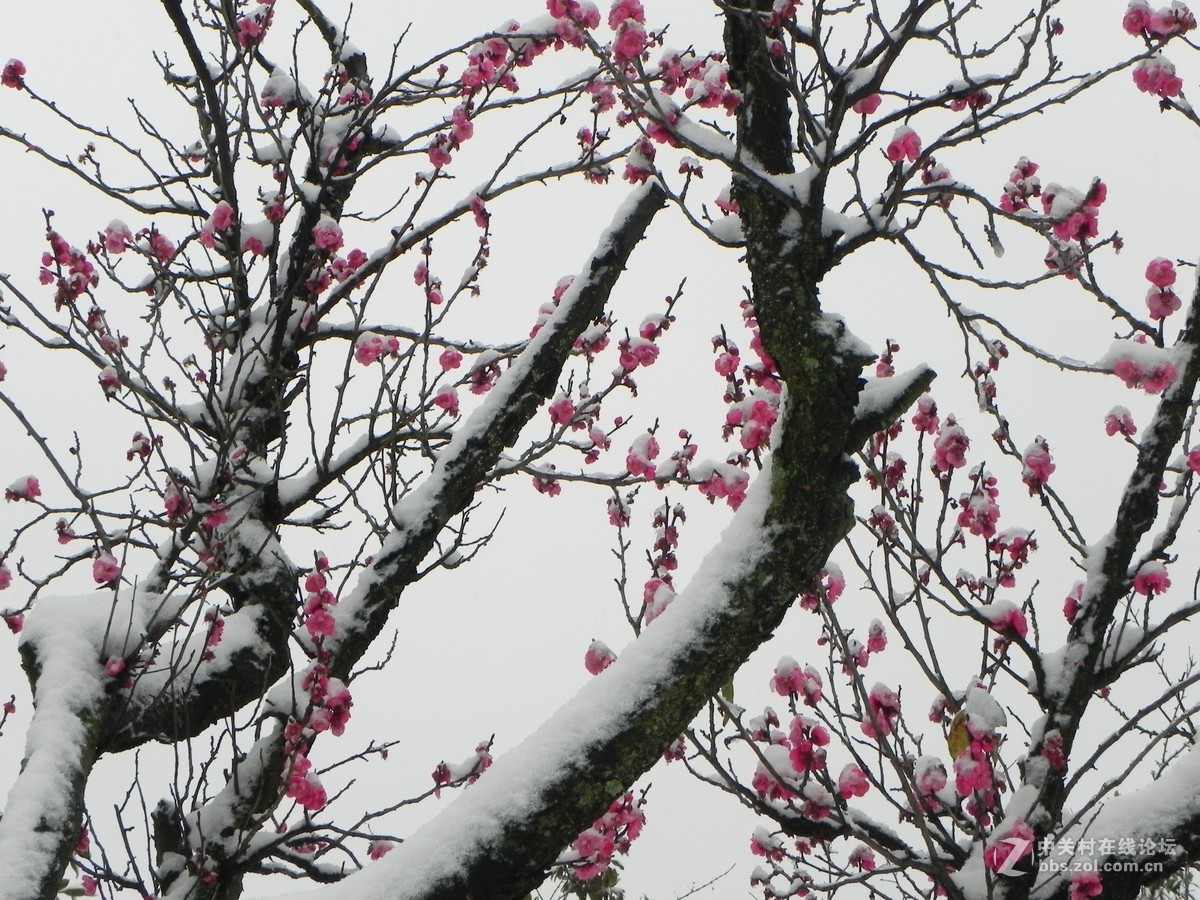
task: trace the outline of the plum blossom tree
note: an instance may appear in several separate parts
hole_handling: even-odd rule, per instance
[[[1145,303],[1110,285],[1128,266],[1120,236],[1100,236],[1109,183],[1090,174],[1084,151],[1050,184],[1030,157],[994,159],[1010,132],[1039,152],[1024,123],[1121,90],[1170,114],[1159,128],[1200,126],[1174,64],[1195,49],[1191,11],[1133,1],[1123,19],[1098,25],[1088,5],[1043,0],[1020,12],[930,0],[891,5],[717,0],[724,46],[670,49],[666,19],[637,0],[549,0],[540,13],[431,54],[399,41],[383,59],[351,42],[352,29],[313,2],[162,2],[171,48],[156,58],[185,115],[133,107],[142,134],[123,137],[39,93],[37,69],[15,58],[2,68],[9,122],[31,109],[84,145],[67,153],[28,131],[0,125],[0,135],[123,214],[77,235],[46,209],[41,261],[13,259],[0,310],[6,341],[0,401],[32,452],[4,493],[12,533],[0,547],[0,587],[34,697],[23,762],[0,819],[0,897],[111,896],[235,899],[253,874],[328,881],[313,897],[523,898],[550,874],[585,897],[644,830],[639,777],[665,756],[759,815],[745,864],[766,898],[857,892],[894,897],[1129,897],[1198,860],[1194,669],[1184,632],[1200,601],[1185,589],[1186,536],[1200,465],[1193,400],[1200,373],[1200,299],[1175,293],[1191,264],[1156,246],[1134,261]],[[394,658],[375,642],[418,581],[487,552],[494,487],[529,486],[547,504],[590,495],[615,535],[616,597],[633,639],[616,651],[600,639],[578,649],[590,682],[522,744],[493,759],[490,737],[459,762],[430,760],[431,780],[362,814],[339,810],[343,765],[371,765],[395,748],[374,743],[325,768],[315,761],[369,711],[355,705],[356,680]],[[627,194],[593,246],[492,339],[481,328],[496,211],[533,185],[578,180]],[[696,354],[671,342],[691,314],[685,287],[630,315],[618,289],[639,241],[669,215],[736,253],[747,288],[717,312],[710,381],[694,377]],[[881,245],[897,250],[925,280],[923,294],[861,318],[895,336],[916,320],[969,388],[967,404],[924,363],[898,371],[901,342],[886,336],[878,353],[854,336],[842,278]],[[1021,394],[1023,372],[1091,380],[1104,405],[1090,437],[1127,448],[1112,497],[1069,479],[1096,452]],[[88,793],[99,761],[161,743],[189,762],[160,785],[138,770],[111,828]],[[33,398],[48,358],[103,406],[103,427],[63,438]],[[730,510],[729,527],[689,580],[675,574],[688,499]],[[1012,309],[1013,297],[1075,296],[1079,333],[1104,336],[1090,363],[1070,356],[1068,336]],[[732,679],[788,616],[808,642],[749,679],[777,697],[759,713]],[[719,410],[671,437],[644,387],[674,371],[682,406]],[[1070,68],[1074,30],[1107,28],[1128,42],[1101,63]],[[386,814],[462,789],[456,801],[410,834],[389,834]],[[635,519],[648,506],[647,578],[637,576]],[[576,74],[559,78],[553,60],[567,54]]]

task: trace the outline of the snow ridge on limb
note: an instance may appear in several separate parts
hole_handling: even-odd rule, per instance
[[[446,523],[470,504],[476,488],[545,400],[552,396],[576,339],[602,311],[633,250],[665,202],[665,193],[652,181],[632,193],[602,237],[589,263],[543,326],[442,453],[429,478],[393,511],[397,527],[355,589],[336,606],[338,621],[335,638],[330,640],[330,674],[345,678],[381,629]],[[263,761],[248,772],[236,770],[226,788],[195,815],[200,821],[227,824],[227,834],[212,828],[203,838],[202,853],[219,868],[225,859],[245,863],[239,848],[278,801],[282,779],[284,731],[279,728],[257,751]],[[222,877],[209,886],[181,873],[169,896],[211,898],[231,896]],[[272,695],[266,716],[286,716],[297,693],[286,678]],[[553,847],[554,856],[574,835],[564,833]]]

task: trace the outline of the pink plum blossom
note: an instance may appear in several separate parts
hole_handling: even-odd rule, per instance
[[[13,482],[5,491],[5,499],[9,502],[23,500],[32,502],[41,495],[40,481],[34,476],[25,476]]]
[[[871,871],[875,869],[878,864],[875,856],[872,850],[864,844],[859,844],[851,852],[848,858],[848,864],[864,871]]]
[[[1021,610],[1009,601],[997,601],[983,611],[994,631],[1007,638],[1014,638],[1024,639],[1028,632],[1028,623],[1024,614]]]
[[[653,461],[658,457],[660,450],[659,444],[652,434],[646,432],[638,437],[628,451],[626,459],[626,470],[635,477],[652,478],[656,475],[656,467]]]
[[[1158,290],[1152,289],[1146,295],[1146,304],[1152,318],[1157,319],[1164,319],[1181,308],[1182,302],[1178,295],[1174,291],[1167,289]]]
[[[208,220],[208,224],[212,231],[220,233],[229,229],[233,223],[235,216],[232,206],[227,201],[221,201],[215,207]]]
[[[377,362],[390,352],[398,350],[398,343],[395,339],[387,340],[378,335],[371,332],[363,332],[356,340],[354,346],[354,355],[357,362],[365,367]]]
[[[900,162],[906,159],[910,162],[915,162],[920,155],[922,147],[921,139],[912,129],[906,126],[900,126],[895,130],[892,141],[888,145],[886,149],[886,156],[893,162]]]
[[[1145,271],[1145,278],[1153,285],[1161,289],[1165,289],[1176,283],[1177,277],[1173,262],[1159,256],[1149,263]]]
[[[1022,458],[1024,464],[1022,478],[1028,487],[1030,494],[1036,494],[1041,487],[1046,484],[1051,474],[1055,471],[1056,467],[1052,460],[1048,443],[1045,439],[1039,436],[1026,449]]]
[[[871,115],[881,106],[882,98],[878,93],[873,93],[856,101],[851,108],[854,113],[862,115]]]
[[[458,393],[453,387],[447,386],[443,386],[433,399],[433,404],[443,410],[452,417],[458,416],[460,409]]]
[[[1085,586],[1082,582],[1078,582],[1074,586],[1071,593],[1065,598],[1063,612],[1068,624],[1074,624],[1075,620],[1082,608],[1083,591]]]
[[[395,847],[394,843],[390,841],[379,840],[370,842],[368,846],[368,855],[371,860],[379,860],[388,853]]]
[[[933,398],[927,394],[920,396],[917,402],[917,411],[913,416],[911,422],[917,429],[919,433],[934,434],[939,430],[939,420],[937,414],[937,405]]]
[[[991,845],[984,851],[984,861],[987,868],[993,871],[1009,871],[1014,864],[1032,853],[1036,837],[1031,827],[1022,819],[1018,818],[1013,823],[1005,835],[999,837],[993,834]]]
[[[869,627],[867,648],[870,653],[877,653],[883,651],[887,645],[887,637],[885,628],[880,620],[876,619],[871,622]]]
[[[1148,30],[1152,14],[1149,5],[1143,0],[1131,0],[1122,21],[1122,26],[1127,34],[1137,36]]]
[[[114,219],[105,229],[102,235],[105,249],[109,254],[122,254],[133,241],[133,234],[127,225],[120,220]]]
[[[616,30],[624,23],[631,21],[638,23],[644,23],[645,19],[641,0],[615,0],[608,15],[608,24],[611,29]]]
[[[463,359],[462,354],[457,350],[453,348],[448,348],[441,353],[439,357],[439,366],[444,373],[460,367]]]
[[[1135,593],[1150,598],[1165,593],[1172,585],[1165,565],[1157,561],[1150,561],[1140,567],[1133,580],[1133,586]]]
[[[958,424],[953,416],[948,416],[934,443],[935,458],[934,465],[937,472],[948,472],[956,468],[962,468],[966,461],[965,455],[970,443],[970,439]]]
[[[576,406],[569,398],[560,396],[551,403],[548,408],[548,412],[551,422],[556,425],[566,425],[570,423],[576,414]]]
[[[860,726],[863,733],[867,738],[876,739],[892,734],[900,714],[900,699],[897,693],[884,685],[877,683],[870,691],[867,698],[869,709]]]
[[[314,244],[317,248],[334,253],[343,246],[343,234],[339,224],[327,215],[321,218],[312,230]]]
[[[598,675],[616,660],[616,654],[605,644],[598,640],[593,640],[585,653],[584,662],[586,670],[593,675]]]
[[[1073,872],[1070,881],[1070,888],[1068,900],[1088,900],[1092,898],[1103,896],[1103,884],[1101,874],[1095,871]]]
[[[24,77],[26,73],[26,67],[23,62],[17,59],[10,59],[5,65],[0,73],[0,84],[7,87],[15,89],[20,89],[25,86]]]
[[[1139,62],[1132,71],[1132,77],[1139,91],[1156,95],[1164,99],[1177,96],[1182,92],[1183,82],[1176,74],[1175,66],[1159,53],[1152,57]]]
[[[852,763],[844,767],[838,778],[838,786],[839,792],[843,798],[848,799],[853,796],[862,797],[869,791],[870,783],[866,773],[858,766]]]
[[[717,358],[714,363],[714,367],[718,374],[728,378],[736,373],[740,367],[740,359],[736,353],[722,352]]]
[[[1138,432],[1130,411],[1122,406],[1115,406],[1105,417],[1105,429],[1108,436],[1119,434],[1126,436],[1132,436]]]
[[[122,568],[117,559],[109,554],[100,554],[94,558],[92,568],[93,579],[98,584],[108,584],[119,578]]]

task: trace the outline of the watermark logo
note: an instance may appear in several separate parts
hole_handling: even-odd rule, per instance
[[[1013,877],[1018,874],[1014,870],[1019,861],[1027,855],[1032,844],[1030,840],[1014,836],[1010,836],[1000,840],[998,843],[1008,847],[1008,852],[1005,856],[996,870],[998,874]]]

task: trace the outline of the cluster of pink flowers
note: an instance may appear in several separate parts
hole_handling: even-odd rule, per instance
[[[344,283],[354,276],[369,261],[366,253],[360,249],[354,248],[345,257],[337,256],[330,262],[330,275],[339,283]],[[265,255],[265,252],[258,255]]]
[[[682,53],[671,50],[664,53],[658,65],[662,93],[671,95],[682,88],[685,97],[703,109],[721,107],[729,114],[735,113],[742,101],[741,93],[729,87],[727,66],[722,56],[715,53],[700,58],[689,52]]]
[[[622,176],[626,180],[633,184],[645,183],[654,173],[654,161],[657,151],[649,139],[641,138],[626,157],[626,166]]]
[[[2,71],[0,71],[0,84],[7,87],[15,89],[22,89],[25,85],[24,77],[27,71],[23,62],[17,59],[10,59],[4,66]]]
[[[353,704],[351,695],[347,687],[341,680],[329,676],[325,663],[317,662],[306,672],[302,681],[302,688],[309,693],[311,706],[306,723],[307,728],[314,733],[329,731],[335,736],[341,736],[351,715],[350,710]]]
[[[640,58],[647,45],[644,11],[640,0],[616,0],[609,13],[608,24],[617,33],[612,48],[613,59],[618,63],[629,64]]]
[[[886,149],[887,158],[895,164],[906,159],[910,162],[915,162],[921,154],[922,143],[920,138],[913,129],[906,126],[899,126],[895,131],[891,140]]]
[[[950,109],[954,111],[962,111],[967,109],[976,110],[980,109],[989,104],[992,100],[990,93],[986,90],[981,89],[954,98],[950,100],[949,105]]]
[[[1159,257],[1151,261],[1147,266],[1145,276],[1152,286],[1146,297],[1146,303],[1152,317],[1156,319],[1163,319],[1181,308],[1181,300],[1171,287],[1177,281],[1177,274],[1171,260]]]
[[[745,499],[749,481],[749,474],[731,464],[725,463],[716,465],[710,475],[699,482],[698,490],[711,503],[724,498],[732,509],[737,510]]]
[[[357,362],[364,366],[369,366],[377,362],[386,356],[396,358],[400,345],[397,338],[384,338],[372,332],[364,332],[356,338],[354,346],[354,356]]]
[[[1166,40],[1176,35],[1184,34],[1196,28],[1197,22],[1194,15],[1186,5],[1178,0],[1167,7],[1152,11],[1146,0],[1131,0],[1122,21],[1123,29],[1132,36],[1143,36],[1153,40]]]
[[[1050,476],[1055,471],[1056,466],[1052,460],[1048,443],[1043,437],[1039,436],[1025,449],[1022,459],[1023,465],[1022,479],[1028,487],[1030,495],[1038,493],[1042,486],[1046,484]]]
[[[121,220],[113,219],[100,235],[106,253],[117,255],[122,254],[133,241],[133,234],[127,225]]]
[[[755,829],[750,842],[750,849],[752,854],[777,862],[783,861],[785,844],[780,836],[773,835],[765,828],[761,826]]]
[[[1177,75],[1174,64],[1160,54],[1156,55],[1137,64],[1132,71],[1133,80],[1139,91],[1152,94],[1164,99],[1177,96],[1181,93],[1183,86],[1182,79]]]
[[[92,264],[82,252],[71,246],[55,230],[47,229],[47,237],[52,251],[43,254],[39,282],[44,285],[56,284],[55,306],[57,310],[71,303],[99,283],[99,277]]]
[[[1103,881],[1100,873],[1092,871],[1072,873],[1068,900],[1089,900],[1089,898],[1101,897],[1103,893]]]
[[[597,876],[608,870],[616,853],[627,854],[632,843],[638,838],[645,824],[645,816],[642,810],[643,800],[635,801],[631,793],[627,793],[611,804],[609,810],[571,843],[571,850],[574,858],[570,860],[573,876],[584,881]]]
[[[788,742],[790,746],[788,757],[790,763],[795,772],[801,775],[810,772],[825,770],[827,751],[823,748],[830,743],[830,734],[821,724],[807,717],[798,715],[794,717],[790,725]]]
[[[654,435],[649,432],[645,432],[637,437],[629,448],[626,458],[626,470],[631,475],[652,480],[655,476],[657,467],[654,462],[660,452],[660,447]]]
[[[766,398],[753,398],[734,405],[726,413],[722,436],[727,440],[736,429],[741,429],[740,442],[743,448],[749,451],[768,448],[772,428],[778,417],[778,395],[771,395]]]
[[[237,42],[242,49],[250,49],[258,46],[264,38],[273,18],[273,8],[274,0],[261,0],[260,4],[247,14],[239,18],[237,22]]]
[[[313,227],[312,232],[314,245],[319,249],[334,253],[343,246],[343,234],[339,224],[331,217],[325,214]]]
[[[996,578],[1001,587],[1011,588],[1016,586],[1015,572],[1023,568],[1029,560],[1029,553],[1038,550],[1038,543],[1028,532],[1021,529],[1008,529],[989,541],[988,548],[990,552],[996,554]]]
[[[1173,383],[1178,373],[1177,367],[1173,363],[1163,362],[1148,370],[1135,360],[1126,358],[1116,361],[1113,366],[1113,372],[1130,388],[1140,388],[1150,395],[1159,394]]]
[[[1047,186],[1041,196],[1043,212],[1057,220],[1052,226],[1052,232],[1060,241],[1081,241],[1096,237],[1098,230],[1098,210],[1107,198],[1107,187],[1103,181],[1095,179],[1086,194],[1054,184]]]
[[[42,493],[38,478],[34,476],[23,476],[12,483],[5,491],[5,498],[8,502],[23,500],[31,502],[37,499]]]
[[[990,627],[1004,638],[1015,638],[1024,639],[1028,632],[1028,624],[1024,612],[1009,600],[997,600],[982,609],[983,616],[988,620]]]
[[[807,591],[802,594],[800,600],[801,607],[810,611],[816,611],[823,597],[830,603],[836,602],[843,592],[845,587],[845,580],[841,568],[834,563],[827,563],[826,568],[819,573],[819,586],[817,591]]]
[[[199,239],[202,245],[212,250],[215,246],[215,235],[224,233],[231,227],[236,219],[236,214],[230,204],[225,201],[220,201],[209,216],[199,233]]]
[[[173,256],[176,248],[168,238],[156,229],[152,227],[140,230],[137,237],[145,240],[144,248],[162,265],[167,264]]]
[[[984,861],[987,868],[993,871],[1010,870],[1014,864],[1032,853],[1036,837],[1032,828],[1021,818],[1014,820],[1008,830],[1002,835],[993,834],[991,843],[984,852]]]
[[[1040,179],[1035,176],[1039,166],[1022,156],[1010,174],[1008,183],[1004,187],[1000,202],[1001,209],[1007,212],[1014,213],[1030,208],[1030,200],[1041,195]]]
[[[582,32],[599,27],[601,19],[599,9],[589,0],[547,0],[546,5],[552,17],[558,21],[555,27],[555,33],[558,43],[556,49],[563,43],[576,47],[582,47],[586,41]]]
[[[305,756],[306,751],[301,746],[291,755],[285,771],[286,795],[293,799],[309,812],[317,812],[324,808],[328,801],[327,794],[317,775],[311,771],[311,761]]]
[[[640,366],[645,367],[652,366],[660,354],[660,348],[654,342],[639,335],[625,338],[618,343],[619,354],[619,365],[624,372],[632,372]]]
[[[449,130],[437,134],[426,152],[432,166],[439,170],[449,165],[452,160],[452,153],[457,150],[474,135],[474,124],[471,119],[471,105],[469,101],[456,107],[452,110]],[[481,213],[477,211],[476,218],[478,223]]]
[[[490,752],[492,743],[490,739],[477,745],[474,753],[460,764],[453,765],[443,761],[436,766],[431,776],[435,784],[434,795],[440,797],[442,787],[474,784],[478,779],[492,764],[493,758]]]
[[[936,434],[939,428],[939,419],[937,413],[937,405],[932,396],[925,394],[917,400],[917,411],[910,420],[919,433],[928,434]]]
[[[948,776],[944,764],[935,756],[922,756],[916,760],[914,768],[914,784],[922,806],[927,812],[937,812],[941,806],[941,802],[937,796],[941,791],[945,789],[948,782]]]
[[[974,486],[970,495],[965,494],[960,497],[959,504],[960,509],[957,519],[958,527],[967,529],[971,534],[989,539],[995,535],[1000,512],[997,500],[999,492],[996,478],[977,466],[972,472]]]
[[[771,683],[774,692],[783,697],[802,698],[805,705],[814,706],[820,701],[823,689],[823,681],[819,671],[810,665],[801,668],[798,662],[790,656],[783,656],[775,668]]]
[[[958,425],[954,415],[949,415],[945,420],[934,442],[934,470],[939,473],[948,473],[953,469],[965,467],[967,450],[970,444],[970,439],[962,428]]]
[[[867,697],[869,709],[860,726],[863,734],[870,739],[882,738],[893,732],[900,714],[900,699],[897,693],[881,683],[877,683],[871,689]]]
[[[320,556],[325,568],[319,568],[307,576],[305,580],[306,597],[303,606],[305,617],[305,627],[313,641],[319,641],[325,636],[332,636],[335,632],[335,622],[331,613],[331,608],[337,604],[337,598],[328,588],[328,582],[325,573],[328,563]]]
[[[1105,417],[1104,421],[1106,434],[1110,437],[1118,433],[1129,438],[1138,432],[1131,413],[1125,406],[1114,406]]]

